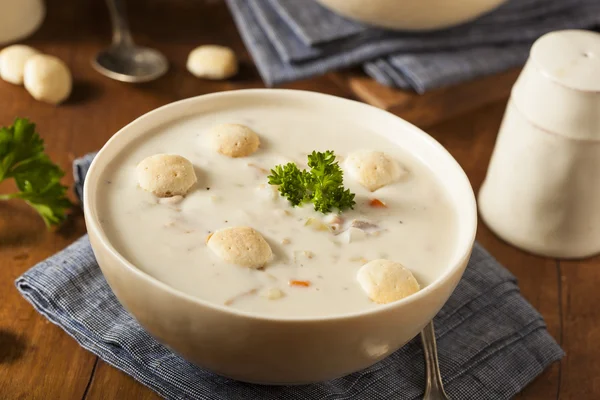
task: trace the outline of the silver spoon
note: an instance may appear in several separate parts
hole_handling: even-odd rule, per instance
[[[444,390],[441,377],[438,360],[433,320],[421,331],[421,337],[423,345],[426,370],[426,388],[423,400],[449,400],[449,399]]]
[[[136,46],[133,40],[129,29],[124,6],[122,0],[106,0],[110,14],[113,30],[112,45],[107,49],[100,52],[92,62],[93,67],[102,74],[113,79],[125,82],[146,82],[156,79],[165,74],[168,68],[168,62],[164,55],[153,49]]]

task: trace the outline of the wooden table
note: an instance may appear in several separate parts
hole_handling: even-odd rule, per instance
[[[56,0],[49,3],[48,17],[41,30],[26,42],[45,52],[59,56],[70,65],[75,80],[74,91],[68,103],[55,107],[34,101],[23,88],[0,81],[0,125],[10,124],[15,116],[29,117],[36,122],[52,159],[69,172],[73,158],[100,148],[113,133],[135,118],[157,107],[176,100],[211,92],[263,86],[224,5],[204,0],[129,0],[131,24],[138,42],[155,46],[165,53],[171,62],[170,74],[155,82],[136,86],[112,81],[97,74],[90,66],[90,60],[97,51],[108,44],[110,29],[104,2],[100,0]],[[65,247],[86,232],[81,211],[76,209],[67,223],[58,232],[47,232],[38,216],[22,202],[0,202],[0,399],[157,399],[156,394],[80,347],[73,339],[40,315],[14,289],[14,280],[31,266]],[[525,399],[600,399],[600,307],[600,258],[566,262],[529,255],[500,241],[481,223],[477,239],[518,277],[523,294],[545,317],[550,332],[567,352],[566,358],[549,368],[518,397]],[[479,188],[485,173],[510,88],[519,71],[515,71],[420,96],[381,87],[356,71],[337,73],[284,86],[362,100],[391,111],[424,128],[450,151],[466,171],[475,189]],[[186,55],[194,46],[204,43],[218,43],[233,47],[241,56],[243,66],[240,76],[229,82],[209,82],[193,78],[185,69]],[[0,185],[0,194],[13,189],[9,184]],[[73,184],[69,173],[64,183]]]

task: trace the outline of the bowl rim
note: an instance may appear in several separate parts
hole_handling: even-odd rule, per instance
[[[152,110],[138,117],[117,131],[96,154],[87,172],[83,192],[83,207],[86,226],[88,233],[92,233],[104,249],[110,253],[112,257],[119,261],[120,267],[126,269],[147,283],[180,299],[215,311],[253,320],[259,320],[284,323],[291,322],[300,322],[337,321],[371,316],[410,304],[426,297],[445,285],[458,270],[465,268],[474,246],[478,220],[475,194],[466,173],[451,154],[435,139],[419,128],[405,120],[387,111],[365,103],[328,94],[304,90],[288,89],[270,89],[241,89],[200,95],[172,102]],[[409,296],[373,309],[322,316],[273,316],[259,314],[220,305],[183,292],[161,281],[138,268],[115,249],[100,226],[96,213],[91,212],[90,198],[94,193],[96,183],[87,178],[96,174],[97,181],[102,171],[96,172],[97,166],[105,155],[107,149],[114,140],[151,115],[164,112],[169,109],[189,106],[197,101],[208,101],[222,97],[235,96],[241,93],[250,95],[275,96],[283,95],[296,96],[319,97],[329,101],[352,104],[372,109],[376,112],[393,117],[414,135],[418,136],[444,155],[456,170],[459,178],[464,180],[470,217],[473,222],[470,227],[468,239],[457,244],[458,255],[454,264],[446,268],[444,272],[424,288]],[[157,128],[161,124],[154,124]]]

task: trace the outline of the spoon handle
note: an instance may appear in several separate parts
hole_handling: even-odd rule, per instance
[[[443,388],[441,376],[438,362],[437,349],[433,321],[431,321],[421,332],[425,361],[426,371],[426,389],[425,391],[424,400],[449,400]]]
[[[133,45],[133,40],[130,32],[126,14],[125,6],[123,0],[106,0],[108,7],[112,24],[113,32],[113,45]]]

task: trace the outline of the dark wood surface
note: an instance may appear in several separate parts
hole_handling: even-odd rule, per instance
[[[132,120],[150,110],[176,100],[210,92],[263,86],[224,5],[204,0],[128,0],[132,27],[139,42],[157,47],[166,54],[172,64],[169,74],[154,83],[131,85],[112,81],[97,74],[89,65],[96,52],[109,43],[110,29],[104,2],[100,0],[49,0],[48,16],[41,30],[26,42],[47,53],[59,56],[70,66],[75,80],[74,93],[66,104],[56,107],[34,101],[23,88],[0,81],[0,125],[10,124],[15,116],[29,117],[37,123],[51,157],[69,172],[73,158],[101,147],[112,134]],[[65,247],[85,232],[81,211],[75,210],[67,223],[56,232],[47,232],[38,216],[22,202],[0,202],[0,399],[157,399],[156,394],[80,347],[72,338],[38,314],[16,291],[13,281],[31,266]],[[518,277],[523,294],[545,317],[550,332],[566,351],[567,357],[547,370],[517,397],[523,399],[600,399],[600,307],[600,258],[566,262],[529,255],[500,241],[481,223],[477,238],[494,256]],[[364,101],[389,110],[424,128],[453,154],[468,174],[476,191],[482,183],[511,86],[519,71],[514,71],[419,96],[382,87],[355,71],[332,74],[284,86],[321,92]],[[225,44],[237,50],[243,64],[241,74],[230,82],[210,82],[193,78],[185,69],[186,56],[193,47],[207,43]],[[2,184],[0,193],[10,192],[11,184]],[[73,184],[69,173],[64,183]]]

